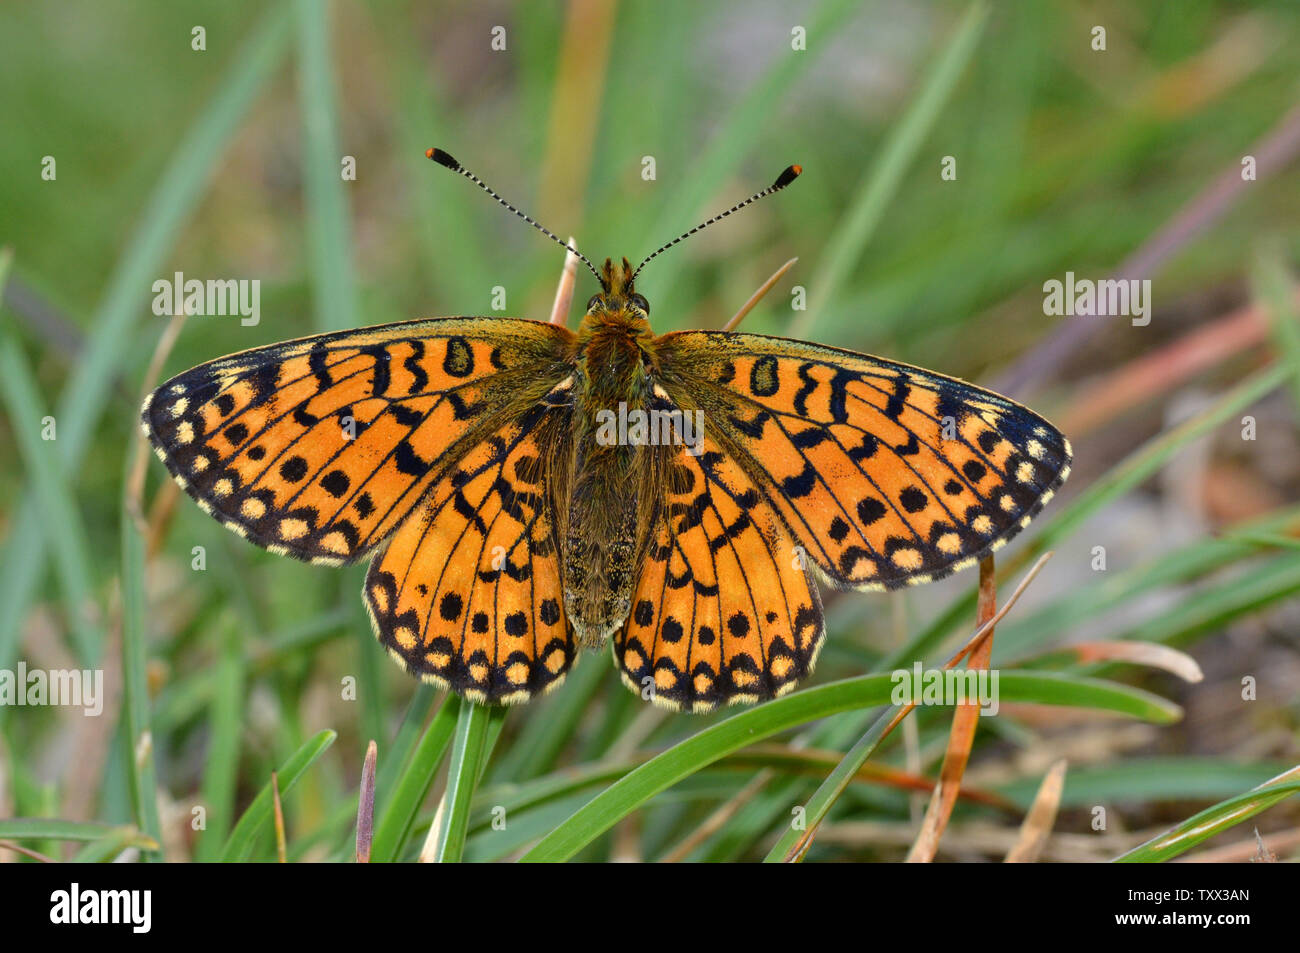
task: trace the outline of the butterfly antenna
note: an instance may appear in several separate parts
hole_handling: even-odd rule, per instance
[[[769,195],[773,194],[783,189],[796,179],[802,173],[802,167],[798,165],[791,165],[782,172],[771,186],[758,192],[741,202],[702,223],[662,246],[647,257],[638,265],[632,277],[633,282],[646,264],[665,251],[707,227]]]
[[[503,206],[582,260],[604,288],[604,281],[595,267],[589,259],[538,222],[509,203],[477,176],[463,166],[450,154],[436,147],[426,150],[426,157],[443,166],[467,178]]]

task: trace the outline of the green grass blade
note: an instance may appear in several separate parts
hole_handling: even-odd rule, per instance
[[[550,769],[565,747],[578,731],[580,721],[590,708],[593,697],[609,678],[609,667],[601,656],[586,661],[571,672],[560,689],[543,700],[537,716],[525,720],[517,738],[493,769],[493,778],[518,782],[535,777]]]
[[[35,839],[90,842],[106,837],[116,828],[112,825],[96,822],[73,821],[56,818],[0,818],[0,839],[15,840],[31,840]]]
[[[1000,625],[993,658],[995,666],[1009,658],[1016,658],[1072,629],[1161,587],[1181,585],[1236,564],[1259,552],[1253,541],[1267,538],[1288,539],[1273,534],[1300,521],[1300,506],[1285,508],[1225,529],[1221,535],[1193,543],[1129,569],[1097,574],[1098,579],[1078,585],[1045,606],[1006,620]]]
[[[413,694],[397,733],[391,745],[379,751],[379,765],[376,776],[376,819],[382,816],[385,803],[395,788],[399,778],[404,772],[411,753],[422,736],[427,719],[439,694],[437,687],[427,683],[420,683]]]
[[[59,444],[64,473],[76,472],[97,422],[107,406],[113,376],[139,352],[139,335],[132,330],[142,312],[150,284],[163,268],[184,222],[193,213],[219,161],[233,142],[244,115],[281,60],[288,43],[288,4],[280,3],[266,14],[249,41],[238,50],[218,91],[178,146],[146,205],[140,223],[110,277],[106,293],[89,322],[90,334],[82,359],[61,396],[55,416],[60,430]],[[27,500],[28,492],[18,502],[0,567],[0,667],[11,667],[20,628],[44,567],[45,546],[39,512]]]
[[[835,713],[888,703],[895,685],[891,674],[877,674],[848,679],[798,692],[733,716],[699,732],[643,764],[600,793],[529,851],[522,859],[532,861],[565,860],[659,792],[734,751],[788,729]],[[1178,707],[1139,689],[1082,677],[1002,672],[999,693],[1002,701],[1024,700],[1050,704],[1077,705],[1120,712],[1162,723],[1178,718]]]
[[[356,326],[356,305],[351,256],[351,234],[346,190],[350,183],[342,178],[342,150],[339,144],[335,86],[330,54],[328,4],[321,0],[294,0],[299,60],[299,95],[304,133],[302,146],[306,231],[316,324],[319,331],[341,330]]]
[[[57,456],[57,440],[47,441],[37,437],[45,415],[36,382],[11,325],[6,322],[0,328],[0,395],[10,420],[10,425],[33,490],[42,525],[53,545],[56,569],[62,585],[70,640],[83,664],[93,665],[99,658],[102,647],[102,632],[94,616],[94,597],[87,536],[78,506]],[[0,252],[0,302],[3,298],[12,259],[12,250],[5,249]]]
[[[1286,554],[1251,566],[1250,571],[1238,574],[1215,585],[1189,594],[1177,604],[1153,618],[1113,637],[1118,639],[1143,640],[1176,646],[1185,644],[1200,634],[1222,631],[1231,621],[1292,597],[1300,591],[1300,561],[1294,555]],[[1102,671],[1112,670],[1113,663],[1096,667]]]
[[[72,857],[72,863],[101,863],[111,861],[125,850],[134,847],[144,851],[157,850],[159,846],[156,840],[142,833],[135,828],[127,826],[110,829],[105,835],[88,843]]]
[[[1061,674],[1004,671],[999,673],[998,696],[1007,700],[1115,711],[1156,723],[1171,723],[1180,717],[1181,709],[1174,704],[1142,690],[1104,681]],[[875,750],[894,716],[896,709],[890,708],[880,714],[868,730],[844,757],[809,800],[803,813],[804,827],[787,828],[765,858],[767,862],[782,862],[790,858],[807,831],[812,830],[822,821],[865,762]]]
[[[151,706],[147,678],[148,639],[147,634],[145,584],[145,546],[144,541],[124,503],[120,516],[121,557],[123,702],[129,764],[128,777],[133,812],[136,826],[160,843],[160,833]]]
[[[221,856],[221,862],[241,862],[250,857],[260,838],[271,831],[274,799],[269,779],[235,825]],[[337,738],[336,732],[327,729],[319,732],[307,741],[287,759],[277,772],[277,781],[281,797],[290,791],[310,766]]]
[[[801,826],[789,824],[766,856],[764,862],[785,862],[797,848],[798,843],[821,822],[863,764],[877,748],[897,711],[892,707],[884,710],[877,716],[869,728],[846,754],[818,788],[804,807]]]
[[[1193,757],[1158,756],[1145,758],[1130,758],[1108,764],[1080,765],[1069,772],[1061,798],[1061,807],[1089,807],[1119,800],[1148,802],[1166,800],[1198,800],[1211,801],[1232,797],[1245,789],[1262,785],[1286,770],[1286,765],[1275,762],[1241,764],[1221,757]],[[1041,786],[1041,777],[1027,776],[997,787],[998,791],[1027,810]]]
[[[1294,282],[1286,263],[1285,246],[1281,241],[1273,240],[1261,244],[1252,263],[1252,288],[1254,297],[1268,314],[1273,338],[1282,362],[1290,367],[1293,398],[1298,415],[1300,412],[1300,316],[1297,312]]]
[[[810,49],[776,58],[772,67],[749,89],[744,98],[713,133],[709,145],[690,160],[690,174],[684,177],[679,190],[663,206],[660,214],[646,234],[663,241],[695,224],[700,215],[706,214],[704,206],[742,159],[747,157],[762,132],[769,127],[773,114],[802,76],[815,66],[822,52],[831,49],[834,32],[858,4],[852,0],[825,0],[806,23]],[[668,256],[663,261],[656,259],[657,306],[663,314],[686,306],[671,300],[682,259]]]
[[[373,862],[394,862],[401,856],[421,806],[427,798],[458,722],[461,701],[458,696],[448,693],[442,706],[422,736],[409,764],[397,779],[391,795],[387,796],[375,827],[371,856]]]
[[[438,862],[458,862],[461,858],[469,825],[473,794],[490,751],[489,737],[498,734],[505,715],[505,708],[498,706],[489,707],[462,700],[456,728],[448,774],[448,785],[445,797],[445,810],[441,823],[435,856]],[[491,726],[495,721],[495,732]]]
[[[829,304],[837,300],[847,277],[860,259],[886,208],[896,193],[906,170],[949,100],[958,80],[972,57],[988,18],[989,5],[981,0],[969,7],[952,37],[945,46],[901,120],[894,127],[881,155],[867,174],[839,224],[827,241],[827,257],[820,263],[812,278],[809,308],[795,317],[788,336],[805,339],[812,335],[817,320]]]
[[[1200,812],[1168,831],[1115,858],[1115,862],[1126,863],[1161,862],[1172,859],[1212,837],[1260,813],[1268,808],[1300,791],[1300,780],[1267,785],[1219,803]]]
[[[218,624],[221,635],[220,655],[214,673],[214,693],[209,724],[209,740],[201,793],[202,803],[206,808],[207,826],[198,839],[194,860],[201,862],[216,860],[227,837],[233,820],[239,761],[239,748],[244,710],[244,684],[243,643],[238,626],[232,614],[226,613]]]

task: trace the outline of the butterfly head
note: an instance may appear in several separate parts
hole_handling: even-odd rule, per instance
[[[649,316],[649,304],[645,298],[634,290],[634,270],[625,256],[620,265],[614,263],[612,259],[606,259],[599,275],[602,290],[590,299],[587,306],[588,313],[613,314],[624,313],[643,320]]]

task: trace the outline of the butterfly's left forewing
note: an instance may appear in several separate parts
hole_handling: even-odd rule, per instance
[[[144,405],[143,428],[174,477],[203,508],[235,532],[270,550],[333,565],[354,561],[372,551],[404,521],[438,477],[489,430],[546,392],[565,372],[561,364],[571,333],[550,324],[509,319],[452,318],[410,322],[317,336],[242,352],[195,367],[162,385]]]
[[[754,480],[814,565],[836,586],[883,590],[937,579],[970,564],[1010,539],[1042,508],[1069,473],[1070,444],[1056,428],[1023,406],[967,383],[910,366],[794,340],[729,332],[678,332],[656,340],[665,388],[703,411],[705,421],[724,448]]]

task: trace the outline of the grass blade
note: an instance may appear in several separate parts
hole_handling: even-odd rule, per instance
[[[57,818],[8,818],[0,820],[0,839],[15,840],[29,840],[36,839],[91,842],[105,837],[115,830],[114,826],[98,822],[87,822],[66,820]]]
[[[77,503],[57,455],[58,440],[41,440],[38,436],[45,413],[34,376],[10,325],[6,323],[0,331],[0,397],[9,416],[11,429],[32,488],[41,523],[54,549],[54,561],[63,592],[69,640],[83,664],[93,666],[102,652],[102,632],[95,616],[94,592],[87,536]],[[0,253],[0,301],[3,296],[13,252],[7,249]]]
[[[448,693],[444,703],[423,734],[409,764],[397,780],[392,795],[387,798],[375,831],[371,855],[374,862],[392,862],[400,859],[420,808],[427,797],[458,722],[458,717],[462,702],[458,696]]]
[[[567,859],[659,792],[732,752],[790,728],[840,712],[888,703],[894,690],[894,677],[888,673],[847,679],[798,692],[732,716],[693,735],[625,775],[557,827],[522,858],[529,861],[554,861]],[[1159,723],[1175,721],[1181,712],[1175,705],[1141,690],[1100,680],[1054,674],[1002,672],[999,686],[1000,700],[1076,706],[1116,711]]]
[[[714,132],[708,146],[690,159],[691,174],[685,177],[678,192],[664,204],[655,224],[646,233],[655,236],[671,236],[694,224],[710,196],[714,194],[742,156],[750,152],[759,136],[769,125],[773,114],[802,75],[815,66],[821,53],[831,48],[830,38],[856,5],[852,0],[827,0],[818,7],[807,25],[807,35],[813,39],[808,50],[778,58],[775,63],[749,90],[745,97]],[[662,261],[656,261],[659,292],[656,305],[665,314],[682,305],[672,301],[674,287],[680,283],[675,279],[683,259],[668,256]]]
[[[196,845],[195,860],[201,862],[216,860],[227,837],[233,820],[239,761],[239,747],[244,710],[243,640],[233,615],[227,613],[219,623],[221,638],[220,655],[215,668],[215,685],[209,725],[209,744],[201,792],[202,802],[207,809],[207,827]]]
[[[273,807],[273,795],[272,786],[269,780],[242,815],[227,841],[220,859],[224,862],[238,862],[248,860],[262,835],[268,831],[272,823]],[[287,759],[276,773],[280,792],[287,794],[310,766],[337,738],[336,732],[327,729],[319,732],[307,741]]]
[[[159,845],[156,840],[142,833],[133,826],[113,828],[100,838],[90,841],[72,857],[72,863],[99,863],[111,861],[125,850],[134,847],[144,851],[158,851]]]
[[[288,40],[288,6],[282,3],[269,10],[249,41],[239,51],[217,93],[178,146],[145,207],[140,223],[112,274],[103,299],[87,325],[91,329],[84,356],[60,398],[56,415],[60,429],[59,445],[64,473],[76,472],[101,414],[106,409],[113,377],[138,349],[138,336],[132,330],[152,281],[162,268],[184,222],[193,213],[217,164],[236,137],[235,133],[248,108],[280,62]],[[0,567],[0,667],[10,667],[16,649],[19,630],[44,567],[45,544],[38,511],[27,502],[28,492],[18,502]]]
[[[148,654],[145,585],[145,542],[125,501],[120,513],[122,613],[121,625],[123,684],[129,784],[133,814],[138,827],[156,840],[160,840],[160,825],[158,809],[151,708],[147,678],[147,658]],[[131,467],[131,455],[127,455],[127,469]]]
[[[488,707],[462,700],[453,744],[448,779],[448,786],[444,796],[445,811],[438,834],[435,858],[438,862],[458,862],[461,858],[469,825],[473,794],[490,750],[488,742],[493,721],[497,723],[497,730],[504,719],[505,709],[499,706]]]
[[[342,151],[339,144],[334,75],[331,66],[328,7],[324,0],[294,0],[299,60],[299,96],[304,132],[302,153],[307,237],[316,323],[319,331],[341,330],[356,326],[356,305],[351,256],[351,233],[346,192],[349,183],[342,178]]]
[[[1219,803],[1195,815],[1168,831],[1115,858],[1115,862],[1126,863],[1159,862],[1170,860],[1214,836],[1258,814],[1284,799],[1300,792],[1300,781],[1293,780],[1279,783],[1272,783]]]
[[[810,338],[819,315],[824,313],[828,304],[837,300],[845,280],[859,260],[885,209],[897,191],[904,173],[936,121],[972,56],[988,19],[989,5],[981,0],[970,6],[902,118],[894,127],[882,153],[866,176],[835,231],[827,241],[828,257],[820,263],[811,280],[811,306],[793,320],[789,334],[795,338]]]

